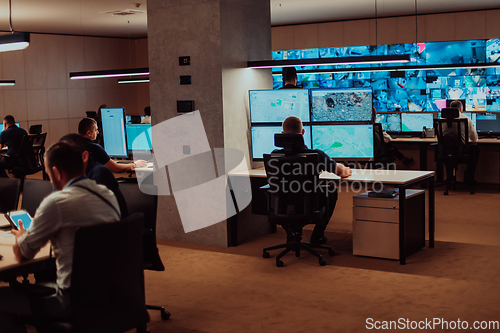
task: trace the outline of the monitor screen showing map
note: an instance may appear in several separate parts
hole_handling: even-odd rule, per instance
[[[369,160],[374,158],[373,124],[351,124],[349,125],[322,125],[312,126],[313,149],[319,149],[323,151],[333,159],[362,159]]]
[[[337,121],[341,122],[372,121],[372,88],[340,88],[338,89],[311,89],[311,120],[315,122],[324,122]]]
[[[433,128],[433,113],[401,113],[401,124],[402,132],[422,132],[424,127],[429,128]]]
[[[270,154],[273,150],[282,148],[274,146],[274,134],[278,133],[282,133],[282,126],[252,126],[251,130],[252,142],[252,155],[253,159],[262,159],[264,154]],[[311,148],[311,132],[310,126],[304,126],[305,133],[304,134],[304,142],[308,148]]]
[[[385,114],[377,113],[376,122],[381,124],[383,129],[387,132],[400,132],[401,130],[401,114],[399,113],[387,113]]]
[[[251,122],[254,123],[267,123],[274,122],[281,123],[289,116],[295,116],[299,118],[304,122],[310,122],[309,109],[309,90],[305,89],[281,89],[279,90],[253,90],[249,91],[249,98]]]

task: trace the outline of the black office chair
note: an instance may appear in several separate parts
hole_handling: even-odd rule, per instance
[[[29,212],[32,217],[34,217],[37,209],[45,197],[52,193],[53,189],[51,182],[47,180],[31,179],[27,179],[24,181],[22,201],[21,204],[21,208]]]
[[[42,132],[42,125],[40,124],[36,124],[38,125],[31,125],[29,129],[29,134],[41,134]]]
[[[0,213],[5,213],[17,210],[19,199],[20,190],[20,186],[21,180],[14,178],[0,178]]]
[[[270,258],[269,250],[285,248],[276,258],[276,266],[281,268],[284,264],[281,258],[290,251],[295,251],[296,257],[300,257],[300,250],[304,249],[318,258],[321,266],[326,264],[321,255],[311,248],[319,248],[328,250],[329,255],[333,256],[335,253],[330,246],[302,242],[302,232],[305,225],[318,222],[327,215],[328,207],[319,207],[320,197],[326,193],[317,190],[315,184],[319,184],[318,153],[300,153],[299,151],[304,145],[303,136],[299,134],[275,134],[275,146],[284,148],[283,153],[265,154],[264,161],[269,187],[268,191],[269,199],[269,222],[281,225],[287,232],[288,237],[293,236],[293,241],[263,249],[263,258]],[[328,191],[327,185],[318,187],[324,191]]]
[[[459,118],[459,110],[455,108],[445,108],[441,110],[442,119],[434,119],[434,126],[438,142],[436,158],[437,162],[444,163],[446,171],[446,189],[443,195],[448,195],[450,187],[456,190],[456,171],[459,164],[468,162],[474,159],[474,153],[471,153],[469,139],[468,124],[468,120],[464,118]],[[472,184],[470,188],[470,193],[474,195],[474,185]],[[465,141],[461,138],[464,137]]]
[[[71,282],[71,318],[59,319],[51,319],[42,317],[39,308],[37,294],[31,295],[32,304],[38,332],[63,333],[76,332],[101,333],[124,332],[135,328],[139,332],[145,332],[149,316],[145,306],[142,246],[143,214],[135,214],[118,222],[106,223],[79,228],[76,232],[73,259]],[[38,287],[38,295],[43,296],[43,287]]]
[[[86,111],[86,115],[89,119],[90,118],[97,120],[97,112],[95,111]]]
[[[119,187],[126,201],[129,213],[132,214],[139,212],[144,214],[143,246],[144,262],[144,269],[158,271],[164,271],[165,269],[158,252],[156,240],[156,227],[158,192],[156,186],[149,184],[141,184],[141,188],[147,193],[154,193],[157,195],[151,195],[143,193],[140,189],[138,183],[119,183]],[[160,311],[162,320],[168,320],[171,315],[163,306],[146,305],[147,309]]]
[[[27,175],[31,175],[43,170],[44,170],[43,161],[43,157],[40,159],[35,152],[34,147],[34,142],[38,142],[42,137],[46,136],[46,133],[42,134],[24,135],[17,155],[8,157],[11,159],[11,167],[9,170],[15,177],[21,179],[21,189],[22,189],[24,180]]]

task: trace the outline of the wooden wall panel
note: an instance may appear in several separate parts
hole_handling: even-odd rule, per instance
[[[370,32],[370,20],[358,20],[354,21],[344,21],[344,40],[345,46],[365,45],[369,45],[371,43]]]
[[[344,46],[344,26],[343,22],[331,22],[318,25],[318,47],[325,48],[341,46]]]
[[[394,44],[398,39],[398,18],[382,18],[375,20],[376,26],[377,39],[376,43],[377,45],[388,44]]]
[[[272,37],[272,50],[287,50],[295,48],[294,43],[294,31],[293,26],[286,26],[284,27],[275,27],[271,29]]]
[[[417,22],[414,15],[409,17],[397,17],[397,38],[394,43],[403,43],[416,42],[416,30]]]
[[[48,36],[45,41],[46,49],[45,48],[46,56],[46,62],[45,66],[47,70],[46,73],[47,77],[46,82],[46,88],[51,89],[65,89],[67,86],[67,78],[69,75],[66,71],[66,51],[65,36]]]
[[[4,89],[26,89],[25,70],[25,60],[23,51],[12,51],[10,52],[4,52],[2,55],[2,64],[3,74],[5,78],[12,79],[16,81],[15,87],[5,87]]]
[[[26,98],[26,90],[22,89],[8,89],[10,90],[5,89],[4,91],[5,111],[5,115],[9,114],[13,115],[16,121],[23,121],[28,120]]]
[[[28,120],[40,120],[49,118],[48,105],[48,101],[47,90],[43,89],[31,89],[26,91],[26,99]]]
[[[319,43],[318,36],[318,24],[309,24],[305,25],[298,25],[293,27],[294,35],[294,48],[299,49],[316,48]]]
[[[491,39],[492,38],[500,38],[500,9],[498,10],[494,10],[486,11],[485,20],[486,18],[486,34],[485,38]]]
[[[78,125],[82,117],[77,117],[75,118],[69,118],[69,127],[68,132],[71,133],[77,133],[78,131]]]
[[[105,69],[103,67],[103,57],[102,50],[105,38],[84,37],[84,65],[85,71],[92,71]],[[85,88],[103,88],[103,81],[100,79],[85,79]]]
[[[68,111],[69,117],[80,118],[80,119],[86,116],[87,107],[86,106],[86,90],[82,89],[68,89]]]
[[[428,15],[426,18],[426,42],[447,41],[454,40],[456,39],[455,28],[455,14],[436,14],[434,15]]]
[[[30,35],[30,46],[23,51],[13,51],[17,53],[24,52],[24,60],[26,84],[26,89],[45,89],[47,84],[46,52],[46,44],[45,42],[48,36],[44,35]]]
[[[86,89],[86,97],[84,107],[85,107],[85,111],[97,111],[100,105],[105,104],[107,104],[106,97],[105,99],[105,94],[102,88],[90,88]],[[114,84],[118,85],[115,78]],[[105,89],[108,90],[109,88]]]
[[[140,68],[143,67],[147,67],[149,66],[148,59],[148,42],[147,38],[143,38],[145,39],[139,39],[134,41],[135,43],[135,57],[136,55],[135,62],[136,66]]]
[[[67,89],[47,89],[48,103],[48,119],[56,119],[63,118],[67,119],[69,117],[68,106],[68,96]]]
[[[66,70],[67,88],[85,88],[85,84],[84,80],[70,80],[69,75],[70,72],[78,72],[85,71],[85,65],[84,44],[83,37],[69,36],[65,36],[64,39],[65,39],[66,57]]]
[[[76,133],[78,128],[70,130],[69,124],[69,120],[67,119],[56,119],[48,121],[48,126],[50,130],[47,135],[46,143],[46,147],[60,140],[60,138],[67,134],[72,133]]]
[[[482,39],[486,38],[486,11],[477,11],[475,12],[459,13],[455,13],[455,39],[460,40],[478,39]]]

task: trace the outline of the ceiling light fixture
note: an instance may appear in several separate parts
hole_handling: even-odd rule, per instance
[[[130,79],[119,79],[117,80],[119,84],[130,83],[149,83],[150,81],[150,79],[148,78],[132,78]]]
[[[14,86],[15,84],[15,80],[0,80],[0,86]]]
[[[149,75],[149,68],[130,68],[132,69],[109,70],[94,71],[76,72],[71,72],[69,75],[71,80],[82,79],[108,78],[116,77],[137,76],[142,76]]]
[[[12,11],[11,0],[9,0],[9,18],[10,34],[0,35],[0,52],[12,51],[25,49],[29,46],[30,38],[30,34],[25,32],[14,32],[12,25]]]
[[[281,67],[304,66],[315,66],[338,65],[361,64],[397,63],[406,63],[410,61],[410,55],[392,55],[370,56],[341,57],[333,58],[298,59],[279,60],[273,61],[274,60],[256,61],[248,61],[247,66],[249,68],[268,68]]]

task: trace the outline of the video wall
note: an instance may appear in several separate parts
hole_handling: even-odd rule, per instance
[[[439,111],[446,106],[446,101],[459,99],[465,101],[465,111],[500,111],[500,67],[480,68],[460,68],[417,70],[413,69],[398,71],[379,71],[388,64],[354,65],[304,66],[296,66],[297,70],[338,69],[373,67],[373,71],[363,72],[354,72],[298,74],[298,84],[305,88],[356,88],[371,87],[373,91],[373,105],[378,112],[395,111],[424,112]],[[483,64],[500,63],[500,39],[444,42],[396,44],[372,46],[361,46],[277,51],[273,52],[273,60],[342,57],[409,54],[411,61],[400,66],[453,64],[459,66],[463,64]],[[282,68],[273,68],[273,88],[277,89],[283,87],[281,72]]]

